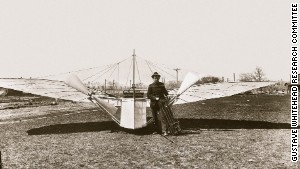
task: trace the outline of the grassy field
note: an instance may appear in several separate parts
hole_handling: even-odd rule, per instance
[[[0,149],[2,153],[3,168],[250,168],[299,168],[300,164],[290,163],[290,111],[289,96],[261,95],[237,95],[230,97],[174,106],[175,116],[179,119],[183,132],[178,136],[168,136],[174,143],[159,135],[152,135],[152,126],[136,131],[124,130],[115,125],[106,115],[98,111],[90,104],[77,104],[69,102],[62,102],[58,105],[50,105],[45,103],[41,106],[23,106],[16,108],[4,109],[0,110]]]

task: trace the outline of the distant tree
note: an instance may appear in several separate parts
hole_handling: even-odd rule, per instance
[[[181,82],[178,82],[178,85],[177,82],[178,81],[169,81],[165,83],[166,89],[171,89],[178,88],[180,86]]]
[[[242,73],[244,74],[240,74],[240,81],[243,82],[247,82],[254,81],[254,75],[251,73]]]
[[[142,83],[137,83],[136,86],[138,88],[147,88],[147,85],[146,85]]]
[[[113,81],[109,81],[105,83],[108,83],[106,85],[106,89],[111,90],[115,89],[114,88],[114,84],[115,85]]]
[[[218,77],[212,76],[204,76],[206,77],[202,77],[201,80],[199,80],[196,84],[212,83],[215,83],[220,82],[223,80]]]
[[[260,67],[256,67],[254,74],[254,80],[260,82],[265,80],[265,73],[264,73],[262,68]]]
[[[243,82],[255,81],[259,82],[264,81],[266,80],[265,75],[265,73],[264,73],[262,68],[260,67],[256,67],[255,71],[252,73],[244,73],[240,74],[240,81]]]

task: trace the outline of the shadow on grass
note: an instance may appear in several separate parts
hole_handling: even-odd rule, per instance
[[[27,131],[28,135],[33,135],[56,134],[76,133],[83,132],[92,132],[107,131],[114,132],[123,131],[134,134],[139,135],[146,135],[150,134],[154,132],[154,127],[152,123],[146,127],[139,129],[133,130],[122,128],[112,121],[103,121],[101,122],[74,123],[64,124],[59,124],[41,127],[32,129]],[[230,131],[230,129],[290,129],[290,124],[286,123],[275,123],[259,121],[232,120],[216,119],[179,119],[180,125],[183,130],[188,130],[211,129],[219,129],[225,131]]]

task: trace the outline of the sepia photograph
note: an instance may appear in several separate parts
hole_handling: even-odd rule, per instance
[[[0,0],[0,169],[81,168],[97,169],[102,168],[140,168],[175,169],[188,168],[211,169],[232,169],[277,168],[296,169],[300,168],[298,142],[298,99],[299,91],[298,50],[299,0],[284,1],[280,0],[230,0],[225,1],[217,0],[72,0]]]

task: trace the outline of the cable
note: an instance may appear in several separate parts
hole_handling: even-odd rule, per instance
[[[94,82],[95,81],[108,72],[114,67],[117,65],[114,65],[114,66],[110,68],[106,71],[100,75],[98,76],[93,80],[91,81]]]
[[[148,67],[152,74],[153,74],[153,72],[149,65],[148,61],[146,59],[145,62],[146,62]]]
[[[99,73],[111,68],[114,64],[112,64],[108,66],[104,69],[100,71],[99,71],[92,75],[82,80],[84,81],[91,78],[95,76]]]
[[[171,76],[175,78],[177,77],[167,72],[153,63],[152,64],[149,60],[150,65],[151,64],[162,71]]]
[[[41,78],[44,78],[53,76],[57,76],[61,75],[68,74],[76,72],[80,72],[88,70],[96,69],[104,66],[96,66],[98,67],[93,67],[89,68],[81,69],[73,71],[66,72],[55,74],[45,75],[47,76],[35,77],[39,79]],[[107,64],[106,66],[108,66]]]
[[[138,66],[137,59],[136,61],[137,69],[140,82],[141,84],[141,79]]]
[[[130,70],[132,66],[132,62],[131,62],[128,74],[127,79],[125,84],[127,85],[128,79],[130,74]],[[130,83],[130,85],[131,85],[131,84]]]
[[[112,75],[115,71],[118,65],[117,64],[114,68],[114,69],[110,75],[107,79],[109,80],[110,79]]]

